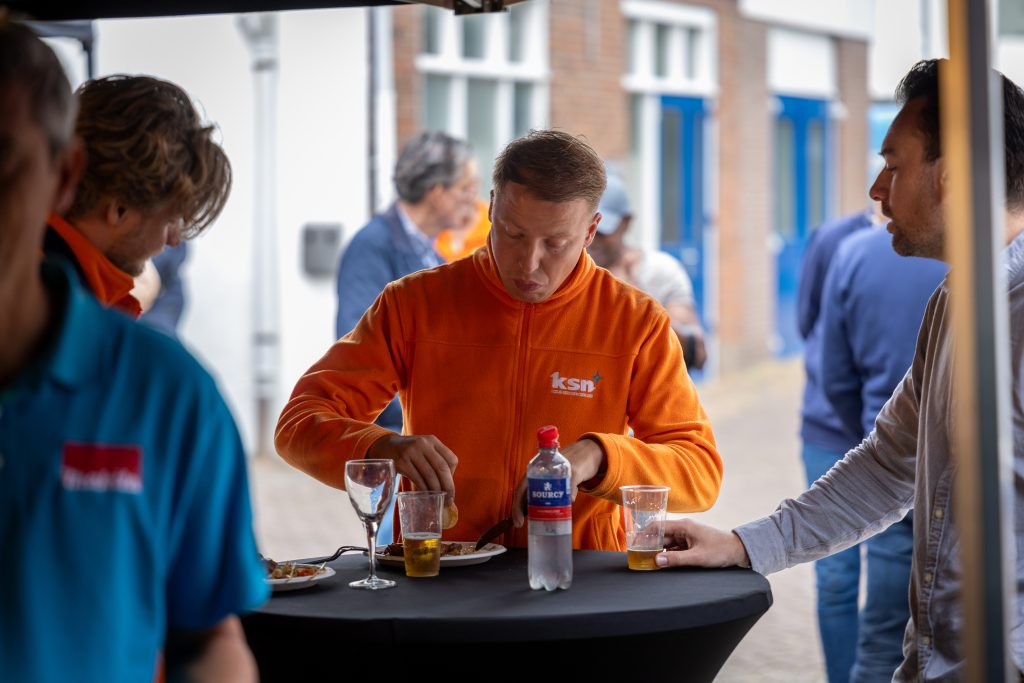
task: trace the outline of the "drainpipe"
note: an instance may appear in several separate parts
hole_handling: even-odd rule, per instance
[[[394,81],[392,16],[390,7],[374,7],[369,9],[369,48],[370,52],[368,138],[370,166],[369,170],[367,215],[371,215],[390,201],[392,184],[391,176],[396,156],[396,101]]]
[[[274,13],[241,14],[236,22],[250,52],[254,97],[253,277],[253,382],[257,413],[255,451],[256,457],[267,457],[273,453],[273,431],[276,420],[276,404],[280,358],[278,279],[276,263],[276,131],[278,60],[278,19]]]

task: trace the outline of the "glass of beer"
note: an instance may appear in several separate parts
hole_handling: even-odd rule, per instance
[[[663,535],[666,516],[669,487],[663,486],[638,485],[620,487],[625,515],[625,528],[627,543],[627,562],[630,570],[656,570],[655,556],[663,550]]]
[[[410,577],[430,577],[438,575],[440,566],[442,526],[442,513],[444,508],[445,492],[416,491],[398,493],[398,505],[403,545],[403,553],[406,575]]]

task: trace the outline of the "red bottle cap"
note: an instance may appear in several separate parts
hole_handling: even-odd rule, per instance
[[[550,448],[559,446],[558,433],[557,427],[553,425],[549,425],[539,428],[537,434],[538,441],[541,448]]]

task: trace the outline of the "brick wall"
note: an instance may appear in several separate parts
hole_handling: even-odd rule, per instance
[[[623,161],[628,153],[629,140],[628,95],[622,88],[621,79],[626,70],[627,23],[616,3],[603,0],[554,0],[549,4],[550,60],[551,77],[549,94],[551,125],[586,137],[604,159]]]
[[[392,11],[394,50],[394,82],[395,88],[397,145],[400,149],[402,144],[421,129],[421,104],[422,78],[415,68],[415,57],[421,51],[423,6],[395,6]]]
[[[719,67],[720,93],[715,114],[718,132],[719,174],[719,205],[718,224],[719,246],[719,310],[720,366],[723,373],[743,368],[768,357],[774,329],[775,259],[769,247],[773,231],[772,118],[766,68],[767,28],[761,23],[750,21],[740,16],[735,2],[708,3],[718,13]]]

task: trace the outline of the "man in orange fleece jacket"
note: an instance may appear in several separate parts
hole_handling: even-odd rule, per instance
[[[75,269],[81,282],[104,306],[114,307],[136,318],[141,312],[140,305],[131,292],[148,259],[161,251],[165,245],[173,246],[200,233],[220,214],[230,190],[231,170],[226,154],[211,137],[213,128],[203,122],[187,94],[175,84],[151,77],[117,75],[85,82],[77,91],[79,110],[74,131],[84,142],[87,164],[73,204],[64,216],[51,214],[44,244],[46,255],[64,257]]]
[[[450,538],[473,539],[498,520],[514,513],[518,524],[501,539],[507,546],[524,547],[527,539],[519,504],[526,467],[536,449],[535,430],[543,424],[557,424],[572,468],[572,492],[581,491],[573,506],[573,545],[577,548],[624,550],[618,486],[650,483],[671,485],[669,508],[675,512],[704,510],[714,502],[720,486],[722,466],[709,424],[686,371],[681,350],[665,310],[651,298],[596,266],[585,251],[601,218],[595,211],[606,182],[603,162],[584,141],[559,131],[538,131],[512,142],[496,160],[490,210],[492,225],[487,247],[460,261],[411,275],[389,285],[351,333],[342,338],[300,379],[277,424],[276,445],[283,458],[323,482],[342,488],[345,460],[367,457],[389,458],[412,485],[456,494],[461,514]],[[397,390],[402,400],[405,430],[400,436],[371,423]]]

